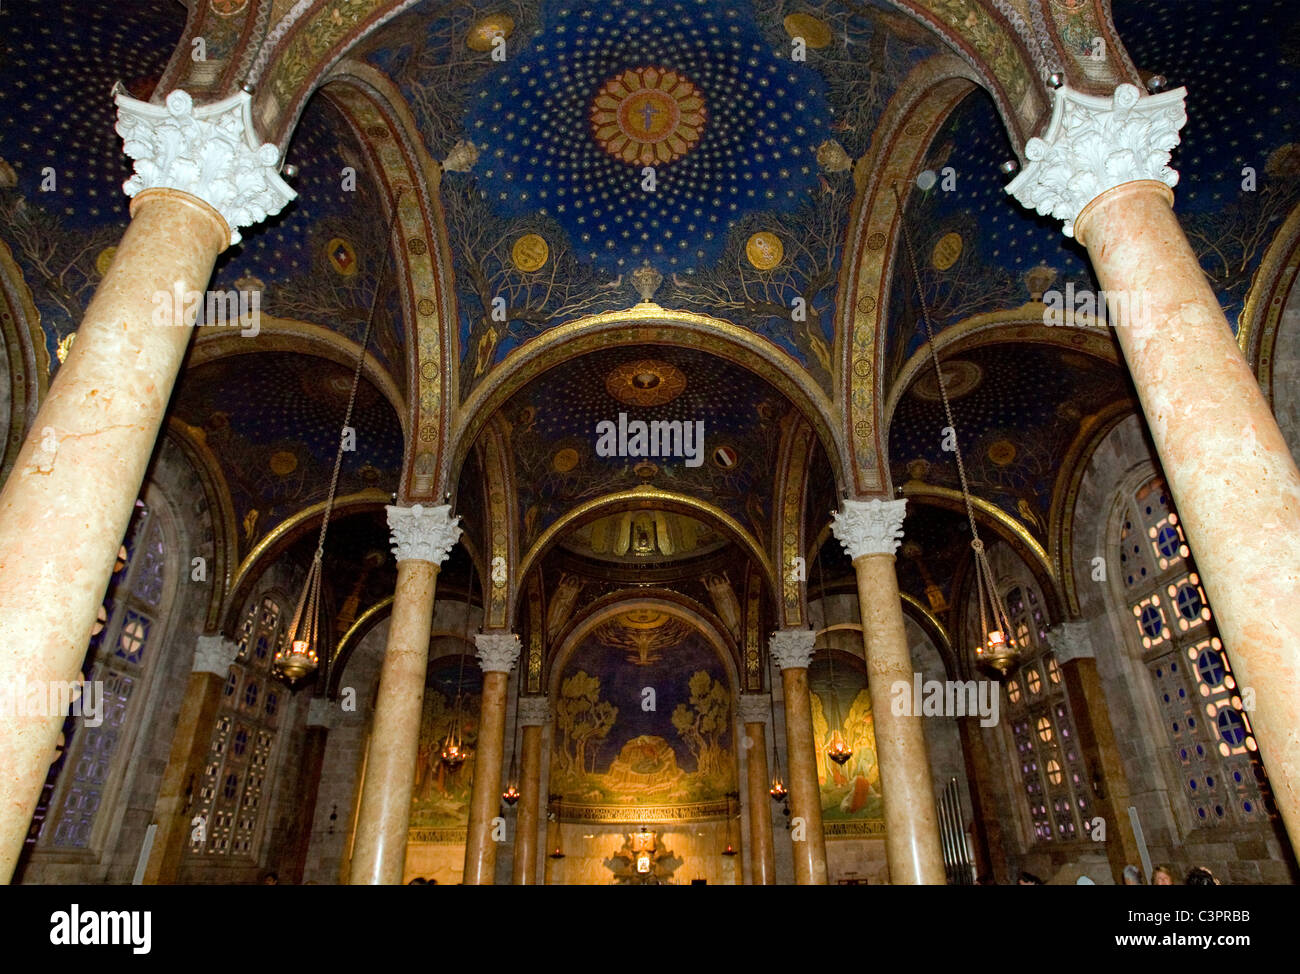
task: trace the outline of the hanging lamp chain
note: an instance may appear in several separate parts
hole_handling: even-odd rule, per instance
[[[986,611],[986,599],[994,614],[994,628],[999,629],[1010,642],[1011,637],[1009,623],[1005,611],[996,595],[996,588],[973,511],[972,497],[953,413],[936,347],[928,304],[919,273],[919,267],[906,221],[902,219],[904,207],[896,182],[892,187],[900,220],[901,234],[916,288],[920,307],[920,316],[925,330],[927,346],[934,369],[947,424],[952,431],[954,452],[960,482],[963,501],[971,533],[971,543],[976,563],[977,603],[980,615],[981,633],[990,633]]]

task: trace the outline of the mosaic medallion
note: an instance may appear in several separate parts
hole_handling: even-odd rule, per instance
[[[771,270],[780,264],[784,255],[783,244],[777,235],[768,231],[760,231],[750,236],[746,243],[746,256],[750,263],[758,270]]]
[[[979,386],[983,377],[983,370],[978,364],[964,360],[950,360],[942,363],[944,385],[950,400],[956,399],[969,393]],[[932,366],[926,369],[912,386],[911,392],[920,399],[935,402],[941,401],[939,386]]]
[[[689,152],[697,143],[707,118],[703,99],[694,84],[677,73],[650,66],[625,71],[607,81],[593,99],[590,114],[595,140],[607,153],[627,163],[646,165],[669,163]]]
[[[503,12],[483,17],[472,25],[466,37],[466,46],[471,50],[478,52],[487,52],[491,51],[497,38],[507,39],[513,31],[515,24],[513,18]]]
[[[660,360],[638,360],[619,365],[606,376],[606,390],[617,400],[628,405],[643,406],[658,406],[676,399],[686,388],[686,376],[676,367]]]
[[[512,261],[518,270],[527,273],[535,272],[545,265],[549,257],[549,247],[545,239],[536,233],[529,233],[520,237],[513,246],[511,254]]]

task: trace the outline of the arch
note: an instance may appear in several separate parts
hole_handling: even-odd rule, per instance
[[[657,305],[642,303],[630,309],[589,316],[558,326],[510,353],[471,393],[455,414],[455,426],[462,431],[453,451],[446,457],[443,465],[457,470],[488,419],[520,389],[547,371],[571,359],[614,344],[648,344],[697,349],[724,359],[764,379],[801,411],[816,432],[830,460],[838,484],[844,482],[844,451],[834,431],[838,425],[831,401],[797,361],[780,348],[740,326],[704,315],[664,309]]]
[[[8,376],[9,410],[8,428],[0,430],[5,438],[0,447],[0,484],[6,479],[23,443],[26,430],[35,417],[37,409],[48,388],[50,363],[39,313],[31,291],[8,245],[0,239],[0,299],[3,303],[3,311],[0,315],[0,331],[6,358],[4,365]]]
[[[784,422],[778,452],[772,520],[773,551],[780,569],[781,597],[776,606],[779,628],[801,628],[807,623],[807,559],[799,570],[799,559],[803,557],[808,483],[813,455],[813,440],[810,426],[800,418],[790,422],[788,417]]]
[[[210,512],[213,532],[213,584],[203,625],[207,631],[215,630],[219,624],[221,609],[233,579],[234,561],[238,554],[238,536],[234,506],[220,463],[198,431],[174,416],[168,418],[165,434],[178,448],[194,472],[202,488]]]
[[[1285,314],[1295,303],[1296,283],[1300,270],[1300,206],[1296,206],[1274,235],[1255,274],[1240,317],[1237,337],[1239,345],[1251,366],[1270,405],[1276,410],[1274,391],[1277,342]]]
[[[663,509],[711,521],[719,527],[759,565],[764,573],[769,593],[774,597],[778,590],[775,572],[768,556],[752,535],[736,520],[713,504],[686,494],[645,486],[618,491],[578,505],[566,512],[546,528],[520,560],[518,577],[526,578],[531,570],[566,531],[603,516],[628,510]]]
[[[722,630],[697,607],[686,604],[686,600],[674,593],[663,590],[640,590],[631,598],[627,597],[628,589],[598,601],[574,623],[558,645],[550,660],[550,676],[546,682],[547,692],[554,701],[558,695],[558,684],[567,660],[587,636],[600,624],[628,611],[643,608],[653,608],[688,624],[701,634],[718,655],[731,684],[730,689],[734,696],[740,694],[741,686],[735,655]]]
[[[456,364],[458,343],[450,251],[438,196],[442,170],[426,151],[415,121],[395,85],[382,73],[364,64],[348,60],[337,67],[321,90],[354,131],[359,148],[377,179],[377,188],[386,208],[385,218],[393,221],[391,242],[405,326],[408,413],[404,425],[408,444],[398,493],[406,501],[439,499],[448,489],[451,468],[447,461],[452,438],[451,415],[457,396]]]
[[[236,569],[223,612],[226,621],[221,630],[232,633],[238,622],[237,611],[248,596],[248,591],[268,567],[295,541],[308,532],[318,527],[327,502],[321,501],[304,508],[281,522],[257,543]],[[369,488],[356,493],[335,498],[332,518],[383,508],[391,502],[391,495],[376,488]]]
[[[858,161],[853,175],[858,186],[843,256],[835,338],[833,385],[842,410],[840,434],[847,445],[851,478],[844,481],[856,496],[891,492],[882,409],[884,397],[882,367],[885,360],[889,299],[903,215],[894,194],[894,185],[913,179],[941,125],[981,79],[956,56],[944,55],[925,60],[914,68],[882,114],[869,152]]]
[[[987,500],[973,496],[971,500],[976,516],[984,526],[989,528],[1026,562],[1042,589],[1051,620],[1063,619],[1061,588],[1054,566],[1045,549],[1020,522]],[[964,513],[965,505],[962,493],[957,490],[910,481],[900,489],[904,497],[939,508]],[[954,583],[954,606],[962,604],[958,594],[958,586]]]
[[[361,349],[357,343],[328,328],[295,319],[281,319],[262,312],[258,336],[251,342],[236,331],[224,331],[220,329],[199,329],[186,361],[186,370],[190,371],[215,360],[246,354],[263,354],[269,352],[295,353],[324,359],[354,371]],[[388,401],[398,416],[404,435],[409,436],[406,400],[390,373],[371,354],[366,355],[363,365],[363,375]]]
[[[941,362],[951,356],[989,345],[1006,343],[1052,345],[1091,356],[1122,369],[1115,345],[1105,324],[1095,317],[1071,311],[1065,313],[1066,325],[1059,327],[1044,327],[1044,313],[1047,306],[1040,302],[1032,301],[1020,307],[975,315],[942,330],[934,339],[935,351]],[[883,411],[884,429],[888,430],[898,403],[911,385],[923,373],[934,368],[927,343],[911,355],[891,384]]]

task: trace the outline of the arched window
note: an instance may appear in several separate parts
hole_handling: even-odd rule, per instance
[[[1179,772],[1181,789],[1196,825],[1205,826],[1263,821],[1276,813],[1251,725],[1178,518],[1162,478],[1152,478],[1135,491],[1122,510],[1118,558],[1129,634],[1148,669],[1166,739]]]
[[[111,805],[130,748],[122,746],[138,720],[144,688],[159,655],[160,611],[167,580],[164,536],[161,521],[141,500],[137,501],[90,639],[83,675],[88,682],[102,688],[102,711],[91,719],[69,716],[62,731],[67,750],[52,766],[28,838],[44,850],[82,850],[101,844],[105,816],[99,813]]]
[[[1005,683],[1008,719],[1023,792],[1028,805],[1035,843],[1052,843],[1086,838],[1092,814],[1090,782],[1066,696],[1060,667],[1047,642],[1047,616],[1037,587],[1029,582],[1018,582],[1003,592],[1013,639],[1020,653],[1020,663]]]
[[[191,820],[189,851],[193,855],[255,858],[266,805],[266,784],[287,692],[271,673],[276,652],[285,635],[282,606],[272,597],[264,597],[249,608],[238,637],[239,652],[227,675]]]

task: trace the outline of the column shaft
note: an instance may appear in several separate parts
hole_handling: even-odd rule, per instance
[[[398,884],[402,880],[419,736],[438,566],[430,562],[410,559],[398,561],[398,575],[385,656],[380,676],[349,879],[351,884]]]
[[[893,714],[891,688],[897,680],[912,686],[913,672],[892,554],[864,554],[853,560],[856,572],[883,801],[886,830],[886,847],[891,884],[945,884],[946,880],[934,797],[921,715],[902,716]]]
[[[746,752],[747,774],[747,800],[749,807],[751,885],[771,885],[775,883],[775,865],[768,763],[766,757],[765,723],[751,722],[744,725],[749,746]]]
[[[144,877],[144,884],[172,884],[176,882],[190,832],[187,797],[192,801],[208,754],[211,734],[225,681],[225,677],[209,672],[191,672],[174,734],[168,763],[161,782],[153,817],[158,829]]]
[[[542,750],[542,727],[525,725],[522,730],[522,762],[520,788],[521,794],[518,807],[512,881],[516,885],[535,885],[537,881],[536,868],[540,819],[540,793]]]
[[[465,856],[463,883],[467,885],[493,885],[496,859],[496,843],[492,837],[492,821],[497,815],[500,807],[501,781],[507,701],[508,673],[499,671],[484,672],[479,728],[476,748]]]
[[[789,798],[793,820],[802,819],[804,835],[793,840],[795,882],[801,885],[823,885],[827,883],[827,866],[813,730],[807,669],[803,667],[788,667],[781,670],[784,699],[789,777]]]
[[[94,620],[136,500],[191,332],[195,314],[178,314],[165,325],[155,322],[159,296],[206,289],[214,261],[229,240],[229,228],[218,212],[192,195],[157,188],[143,192],[133,201],[131,222],[77,332],[77,339],[42,405],[0,497],[0,685],[23,686],[76,679]],[[4,729],[4,769],[0,776],[0,881],[10,878],[54,750],[63,715],[6,717]]]
[[[1102,288],[1139,306],[1148,328],[1121,319],[1117,332],[1145,417],[1241,687],[1252,689],[1258,706],[1250,715],[1278,808],[1294,845],[1300,841],[1300,677],[1300,472],[1172,209],[1172,193],[1163,183],[1140,179],[1105,191],[1083,208],[1075,222],[1076,236],[1085,244]]]

